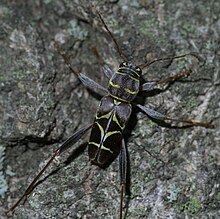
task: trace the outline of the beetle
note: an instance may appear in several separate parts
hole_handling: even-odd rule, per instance
[[[119,218],[122,219],[123,215],[123,207],[124,191],[126,190],[127,182],[127,172],[128,156],[124,138],[123,136],[123,132],[129,120],[132,110],[134,106],[138,107],[141,112],[153,119],[165,121],[174,121],[180,123],[185,123],[191,126],[199,126],[207,128],[214,128],[212,124],[204,122],[200,122],[189,120],[183,120],[169,117],[148,107],[134,103],[134,101],[139,93],[144,92],[150,92],[157,88],[158,85],[165,84],[167,85],[175,81],[190,75],[191,69],[187,68],[173,76],[154,82],[141,83],[142,73],[142,69],[159,60],[155,60],[151,63],[139,65],[139,66],[127,61],[120,48],[117,42],[105,23],[100,13],[96,10],[97,14],[105,28],[115,43],[117,50],[121,57],[124,61],[119,66],[117,71],[114,71],[106,65],[102,68],[105,75],[109,80],[107,89],[81,73],[77,75],[82,83],[89,89],[95,92],[99,91],[104,94],[101,100],[94,119],[93,123],[89,124],[76,132],[69,138],[57,149],[54,152],[47,163],[34,179],[17,202],[6,212],[8,213],[14,210],[22,200],[27,198],[28,195],[32,192],[41,176],[54,159],[76,143],[89,131],[91,130],[90,137],[88,143],[88,153],[91,163],[105,169],[119,156],[120,182],[121,189],[120,198],[120,214]],[[63,57],[65,62],[73,72],[67,58],[61,51],[56,41],[54,45]],[[173,57],[168,59],[180,58],[191,54],[185,54],[185,55]]]

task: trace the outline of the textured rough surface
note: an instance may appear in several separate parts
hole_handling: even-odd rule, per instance
[[[204,60],[199,62],[192,57],[167,63],[157,63],[144,70],[146,80],[150,81],[166,77],[189,65],[194,69],[190,77],[181,82],[176,82],[166,91],[156,96],[145,99],[145,103],[174,117],[195,119],[201,121],[213,121],[216,129],[210,130],[204,128],[170,129],[159,126],[140,114],[136,125],[130,124],[133,129],[127,137],[131,171],[131,196],[126,218],[144,218],[148,219],[165,218],[220,218],[220,148],[219,109],[220,105],[219,48],[220,22],[220,5],[219,1],[184,1],[93,1],[102,15],[129,60],[137,64],[143,63],[147,60],[191,52],[200,53]],[[110,37],[106,34],[102,24],[92,11],[89,1],[49,0],[10,1],[2,0],[0,6],[0,134],[1,138],[0,163],[0,218],[7,218],[3,211],[11,206],[23,192],[28,184],[42,167],[54,149],[74,132],[92,121],[99,101],[95,95],[87,91],[65,65],[62,59],[53,46],[54,39],[60,42],[62,47],[70,56],[74,70],[82,72],[101,84],[107,85],[94,52],[94,46],[105,62],[115,70],[121,60]],[[119,218],[119,184],[117,159],[106,171],[89,165],[87,153],[82,153],[66,165],[62,164],[71,155],[71,148],[52,164],[43,177],[47,177],[37,187],[24,205],[18,206],[12,218]]]

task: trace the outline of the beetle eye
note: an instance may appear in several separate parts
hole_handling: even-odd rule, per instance
[[[129,64],[127,62],[123,62],[118,66],[121,67],[125,67]]]
[[[141,74],[142,70],[138,67],[136,67],[135,71],[136,69],[137,73]]]

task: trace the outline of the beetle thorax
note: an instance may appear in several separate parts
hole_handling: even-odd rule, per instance
[[[116,99],[121,100],[119,101],[129,102],[133,101],[139,92],[140,82],[141,69],[138,67],[132,64],[128,63],[122,63],[119,67],[118,71],[116,72],[115,73],[109,81],[108,92],[109,90],[109,95]]]

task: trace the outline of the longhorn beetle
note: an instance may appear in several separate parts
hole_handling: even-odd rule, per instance
[[[214,128],[213,124],[202,122],[198,122],[190,120],[184,120],[171,118],[150,108],[133,102],[139,92],[149,92],[155,89],[157,85],[164,84],[168,85],[172,82],[185,77],[189,76],[191,72],[190,68],[185,69],[177,74],[156,82],[148,82],[141,84],[142,69],[158,61],[175,59],[184,57],[188,55],[197,56],[191,53],[189,54],[154,60],[148,64],[144,64],[139,67],[131,63],[127,62],[125,55],[121,51],[119,46],[113,35],[105,23],[100,13],[96,10],[97,15],[108,33],[111,37],[119,54],[124,61],[120,64],[118,70],[114,73],[106,64],[103,69],[105,75],[109,80],[108,86],[106,89],[85,75],[76,73],[71,67],[68,58],[59,46],[57,42],[53,44],[63,58],[65,62],[73,73],[77,75],[83,84],[88,88],[95,92],[98,90],[105,94],[100,103],[93,123],[86,126],[76,132],[59,147],[53,154],[47,163],[34,179],[17,202],[6,212],[8,213],[14,210],[22,200],[27,198],[27,197],[33,190],[37,184],[40,177],[47,168],[56,157],[61,154],[67,149],[72,146],[90,130],[91,130],[90,138],[88,144],[88,152],[91,163],[97,165],[101,168],[107,168],[115,159],[119,154],[120,182],[121,189],[120,198],[120,219],[122,219],[123,213],[123,198],[126,187],[127,165],[127,151],[123,135],[123,131],[130,117],[133,106],[137,106],[142,113],[153,119],[165,121],[173,121],[181,123],[185,123],[189,126],[199,126],[207,128]]]

